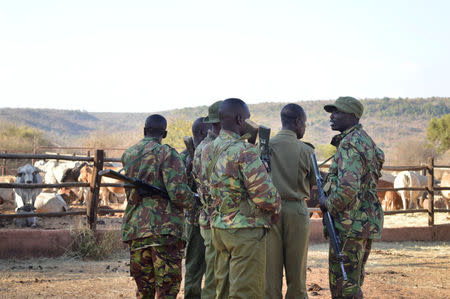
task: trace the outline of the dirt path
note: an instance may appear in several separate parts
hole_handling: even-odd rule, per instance
[[[134,298],[135,286],[134,282],[129,276],[128,253],[122,252],[118,257],[102,261],[81,261],[64,257],[52,259],[12,260],[0,260],[0,298]],[[450,298],[450,245],[442,242],[405,242],[403,243],[375,243],[367,268],[367,274],[363,290],[367,298]],[[318,285],[308,292],[311,298],[330,298],[327,274],[327,266],[328,248],[326,244],[310,245],[308,261],[308,274],[307,287]],[[183,298],[181,292],[179,298]]]

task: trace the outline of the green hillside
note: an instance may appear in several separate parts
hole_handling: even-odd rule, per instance
[[[120,136],[132,136],[136,138],[140,136],[145,119],[150,113],[92,113],[84,111],[59,110],[51,109],[24,109],[0,108],[0,122],[12,123],[20,126],[24,125],[42,130],[46,138],[60,145],[77,146],[81,138],[89,136],[100,131],[104,134],[120,134]],[[388,151],[401,140],[413,137],[425,140],[427,126],[431,118],[445,115],[450,113],[450,98],[404,99],[396,99],[384,98],[382,99],[366,99],[362,100],[365,110],[361,123],[381,147]],[[297,101],[306,111],[308,118],[305,139],[315,144],[327,144],[336,132],[331,131],[329,124],[329,114],[323,110],[323,106],[333,101]],[[279,117],[280,110],[288,102],[282,103],[267,102],[258,104],[249,105],[252,119],[261,124],[271,127],[274,134],[281,128]],[[169,123],[179,123],[180,120],[190,122],[196,118],[207,114],[207,105],[192,108],[176,109],[158,112],[169,119]],[[130,144],[130,140],[123,140],[124,145]],[[115,146],[120,147],[120,143]]]

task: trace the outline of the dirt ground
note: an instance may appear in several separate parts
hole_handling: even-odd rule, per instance
[[[134,298],[135,290],[135,283],[129,276],[128,252],[122,251],[116,257],[101,261],[82,261],[67,257],[23,260],[0,260],[0,298]],[[367,274],[363,290],[366,298],[450,298],[450,247],[448,242],[412,242],[388,243],[376,242],[366,268]],[[330,298],[327,270],[328,244],[312,244],[309,249],[307,286],[310,298]],[[385,227],[402,227],[427,226],[428,219],[425,213],[385,216]],[[40,229],[75,228],[85,225],[85,217],[77,216],[68,216],[57,218],[39,218]],[[121,229],[121,213],[113,216],[99,216],[97,229]],[[435,224],[450,223],[450,217],[448,213],[436,213]],[[3,222],[3,228],[16,228],[11,221]],[[182,299],[183,287],[178,297]]]
[[[115,257],[100,261],[82,261],[64,257],[49,259],[11,260],[0,260],[0,298],[134,298],[135,290],[135,283],[129,276],[129,264],[127,252],[122,252]],[[450,298],[450,247],[448,243],[438,242],[405,242],[401,243],[375,243],[366,269],[367,274],[363,290],[366,298]],[[308,260],[308,274],[307,281],[308,293],[311,298],[330,298],[327,274],[327,264],[328,248],[326,244],[316,244],[310,246]],[[178,297],[182,299],[183,287]]]

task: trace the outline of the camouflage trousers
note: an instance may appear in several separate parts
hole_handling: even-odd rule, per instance
[[[344,256],[344,266],[348,279],[348,280],[344,282],[339,261],[337,258],[331,245],[329,251],[329,281],[332,298],[363,298],[363,293],[361,288],[364,280],[364,268],[370,253],[372,244],[372,239],[350,238],[342,238],[342,252]]]
[[[183,242],[177,239],[173,243],[152,245],[142,249],[130,250],[130,274],[134,279],[137,285],[137,289],[136,298],[155,298],[155,293],[157,298],[176,298],[179,291],[182,278],[181,270]]]

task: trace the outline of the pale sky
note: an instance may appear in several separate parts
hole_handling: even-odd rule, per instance
[[[18,107],[76,109],[94,112],[150,112],[209,104],[230,97],[240,97],[248,103],[271,101],[292,101],[336,98],[342,95],[349,95],[360,98],[450,96],[450,17],[450,1],[363,1],[239,0],[216,1],[212,0],[104,1],[46,1],[0,0],[0,107]]]

